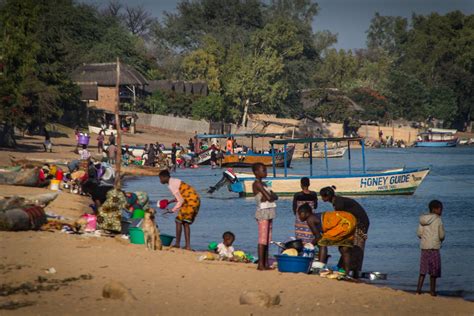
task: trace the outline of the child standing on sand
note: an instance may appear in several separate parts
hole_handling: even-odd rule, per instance
[[[417,289],[417,293],[421,295],[421,292],[426,274],[430,274],[430,293],[432,296],[436,296],[436,279],[441,277],[441,263],[440,250],[442,241],[445,239],[445,232],[441,217],[443,208],[443,204],[437,200],[432,200],[429,204],[429,213],[420,216],[417,234],[420,239],[421,256],[420,265],[420,272]]]
[[[256,163],[251,167],[256,179],[253,184],[253,191],[257,204],[257,209],[255,215],[255,217],[258,223],[258,270],[268,270],[268,258],[269,244],[272,238],[272,222],[276,215],[276,201],[278,197],[274,192],[270,190],[266,184],[262,180],[267,177],[267,170],[265,165],[261,163]]]

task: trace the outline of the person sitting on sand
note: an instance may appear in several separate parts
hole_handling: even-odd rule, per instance
[[[430,274],[430,293],[432,296],[436,296],[436,279],[441,276],[441,261],[440,252],[441,244],[445,238],[445,232],[441,217],[443,209],[443,205],[439,200],[434,200],[429,203],[429,214],[424,214],[419,217],[419,225],[417,231],[417,235],[420,239],[421,256],[420,265],[420,272],[417,289],[417,293],[421,295],[421,292],[426,274]]]
[[[276,201],[278,197],[274,192],[269,189],[267,185],[262,180],[267,177],[267,170],[265,165],[261,163],[256,163],[252,165],[252,170],[256,178],[252,186],[254,195],[257,203],[257,209],[255,215],[258,225],[258,270],[268,270],[268,258],[269,244],[272,238],[272,222],[276,215]]]
[[[222,239],[223,237],[223,242],[217,245],[217,247],[216,251],[222,259],[232,259],[233,257],[234,248],[232,245],[235,240],[235,236],[232,232],[228,231],[223,234]]]
[[[185,244],[185,249],[192,250],[190,245],[191,241],[190,226],[194,221],[200,209],[200,197],[195,189],[191,186],[176,178],[171,178],[168,170],[163,170],[159,173],[160,183],[168,185],[169,189],[174,196],[177,202],[171,211],[174,212],[178,212],[176,219],[176,240],[175,247],[178,248],[180,247],[181,234],[184,226]]]
[[[313,213],[312,207],[305,203],[297,211],[300,220],[307,223],[314,236],[312,244],[319,246],[319,261],[322,263],[327,263],[327,246],[338,246],[341,254],[342,267],[348,274],[350,267],[350,250],[353,245],[354,233],[357,222],[356,218],[351,213],[340,211],[332,211],[321,213]]]
[[[295,217],[295,235],[296,239],[301,239],[305,243],[311,243],[313,239],[313,235],[311,231],[305,222],[300,222],[297,212],[298,208],[305,204],[310,205],[313,209],[317,209],[317,193],[309,190],[310,183],[310,179],[306,177],[302,177],[300,181],[302,190],[294,195],[293,200],[293,210]]]

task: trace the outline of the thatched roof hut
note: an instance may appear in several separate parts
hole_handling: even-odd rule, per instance
[[[116,63],[92,63],[90,64],[84,64],[78,67],[72,74],[73,81],[78,82],[96,82],[98,86],[115,86],[116,82]],[[139,86],[144,86],[148,84],[147,79],[139,72],[133,68],[123,63],[120,63],[120,85]]]

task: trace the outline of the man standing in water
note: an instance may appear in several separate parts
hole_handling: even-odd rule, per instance
[[[171,211],[174,212],[178,212],[176,219],[176,242],[174,247],[180,248],[180,243],[182,231],[184,226],[185,244],[185,249],[192,250],[190,244],[191,240],[190,233],[190,226],[194,221],[199,211],[200,205],[200,198],[195,189],[191,186],[176,178],[171,178],[168,170],[164,170],[159,173],[160,182],[168,186],[169,189],[174,196],[177,202]]]

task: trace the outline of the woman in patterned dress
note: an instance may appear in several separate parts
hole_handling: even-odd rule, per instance
[[[183,228],[184,228],[185,242],[185,249],[192,250],[190,244],[191,240],[190,233],[190,226],[194,221],[199,211],[200,205],[200,197],[193,187],[176,178],[171,178],[168,170],[162,170],[159,175],[161,184],[166,184],[171,192],[174,196],[177,202],[171,211],[178,213],[176,219],[176,240],[175,247],[179,248]]]

